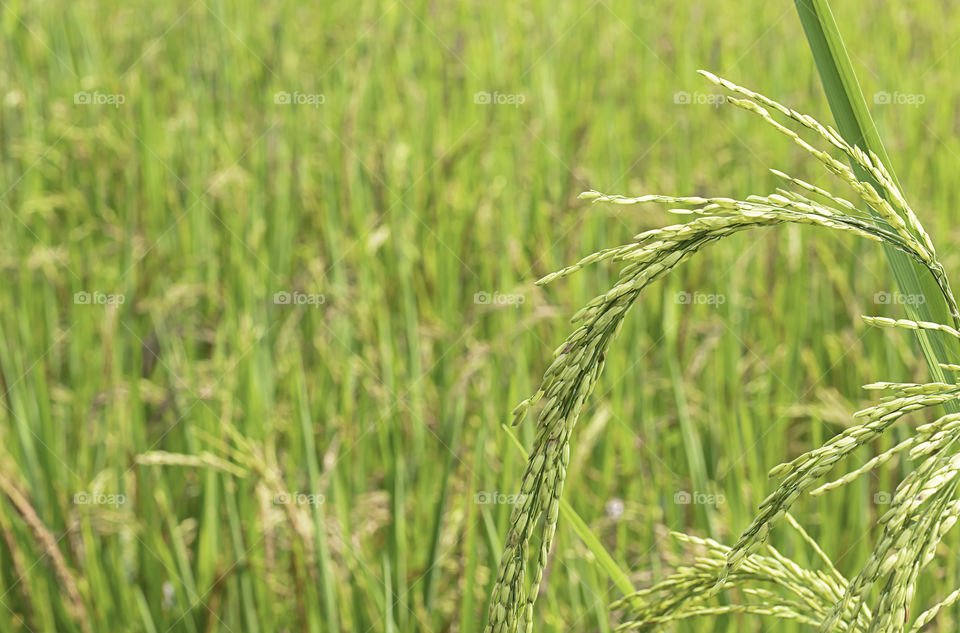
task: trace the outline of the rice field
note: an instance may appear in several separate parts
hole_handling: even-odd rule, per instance
[[[543,287],[533,282],[592,253],[673,222],[665,206],[594,205],[577,197],[584,191],[742,198],[780,186],[772,168],[825,187],[821,166],[766,124],[726,102],[726,94],[695,71],[704,68],[831,123],[830,112],[793,3],[676,2],[478,3],[383,2],[267,3],[0,1],[0,401],[0,632],[482,632],[526,458],[537,438],[530,421],[507,432],[515,405],[535,391],[576,311],[617,281],[619,266],[603,261]],[[693,557],[671,530],[732,545],[776,485],[766,472],[843,432],[879,396],[860,387],[873,381],[927,382],[929,369],[911,332],[871,328],[859,315],[903,318],[916,296],[898,292],[880,246],[810,225],[731,235],[647,289],[625,322],[575,432],[563,495],[597,543],[636,589],[660,583]],[[870,108],[906,195],[932,238],[948,276],[960,280],[960,234],[953,219],[960,197],[960,87],[951,75],[960,55],[960,20],[946,2],[837,2],[833,7]],[[623,620],[622,592],[591,542],[561,518],[533,616],[535,632],[613,631]],[[848,578],[863,566],[881,534],[875,526],[911,465],[904,460],[821,496],[800,499],[790,512]],[[956,534],[948,534],[916,592],[918,612],[960,586]],[[676,631],[798,631],[809,627],[735,613],[677,623]],[[809,567],[819,560],[799,531],[784,526],[769,537],[783,554]],[[913,435],[905,426],[858,449],[856,466]],[[954,631],[960,612],[949,606],[924,631]],[[915,413],[911,427],[937,418]]]

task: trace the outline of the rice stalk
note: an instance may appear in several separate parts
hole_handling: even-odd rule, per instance
[[[781,482],[761,504],[757,515],[732,546],[681,535],[678,539],[706,548],[707,555],[655,587],[629,595],[613,606],[624,608],[627,618],[620,628],[645,630],[680,618],[727,613],[746,613],[785,618],[830,630],[903,632],[919,573],[932,560],[934,549],[955,521],[960,508],[954,499],[960,471],[960,457],[955,448],[960,417],[952,413],[917,429],[914,436],[837,479],[824,481],[830,472],[859,448],[877,439],[912,412],[937,406],[955,406],[960,397],[960,384],[937,381],[923,384],[874,383],[867,388],[892,391],[891,395],[854,415],[858,422],[816,448],[770,471]],[[805,150],[859,199],[866,211],[839,195],[774,170],[788,188],[740,200],[723,197],[647,195],[632,197],[589,191],[579,196],[598,204],[667,204],[671,213],[695,216],[691,221],[640,233],[630,243],[597,252],[536,282],[542,285],[571,274],[592,263],[608,260],[624,263],[616,284],[589,302],[571,318],[578,327],[559,346],[538,390],[514,409],[514,423],[519,425],[532,405],[545,400],[537,420],[536,437],[520,487],[490,603],[486,632],[499,633],[532,630],[532,612],[556,529],[562,492],[569,462],[571,435],[583,406],[603,370],[605,355],[643,289],[709,244],[742,231],[790,223],[815,226],[853,234],[892,248],[917,263],[936,284],[949,311],[951,326],[923,320],[866,317],[867,324],[960,338],[960,311],[933,242],[878,155],[846,142],[834,129],[755,92],[704,71],[707,79],[739,96],[726,101],[758,117]],[[924,461],[900,485],[888,511],[877,522],[883,529],[873,554],[853,580],[842,579],[820,550],[831,573],[801,569],[765,544],[770,533],[802,495],[828,492],[905,452]],[[705,603],[720,591],[739,587],[753,602],[713,607]],[[951,597],[919,617],[928,619],[958,598]],[[880,591],[873,611],[866,608],[864,599],[877,587]],[[779,593],[758,587],[766,582],[776,584]],[[833,155],[841,152],[856,170]]]

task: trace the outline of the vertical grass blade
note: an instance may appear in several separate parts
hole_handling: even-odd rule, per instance
[[[870,114],[835,20],[827,0],[796,0],[795,4],[806,36],[815,60],[820,78],[839,132],[846,141],[878,156],[896,184],[900,186],[875,124]],[[950,323],[949,312],[936,284],[927,272],[905,254],[886,244],[884,249],[900,291],[905,295],[922,296],[925,300],[908,302],[907,308],[911,319]],[[952,379],[950,373],[938,365],[957,357],[957,347],[953,342],[946,344],[940,336],[917,330],[917,335],[923,353],[934,380],[947,382]],[[851,165],[860,180],[873,183],[880,190],[872,176],[855,163]],[[952,413],[958,410],[953,402],[946,405]]]

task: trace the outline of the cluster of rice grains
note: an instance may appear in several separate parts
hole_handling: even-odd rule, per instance
[[[955,523],[960,507],[955,497],[960,459],[953,446],[960,428],[960,415],[950,414],[917,429],[913,436],[834,482],[821,481],[838,462],[885,431],[909,412],[960,399],[960,385],[941,383],[919,384],[878,383],[867,387],[891,392],[888,398],[857,414],[858,422],[821,446],[771,470],[771,476],[782,478],[776,490],[762,503],[757,516],[732,547],[684,535],[677,537],[703,551],[693,567],[683,568],[654,587],[625,597],[613,605],[626,615],[620,628],[645,630],[691,616],[726,613],[764,614],[819,626],[824,630],[904,632],[919,571],[931,560],[944,533]],[[844,141],[835,130],[763,96],[705,72],[707,79],[740,96],[726,101],[754,113],[802,147],[851,188],[872,212],[860,211],[855,204],[818,187],[774,170],[786,185],[770,195],[735,199],[647,195],[633,198],[585,191],[581,199],[618,204],[662,203],[679,206],[671,212],[697,216],[691,221],[641,233],[629,244],[600,251],[538,281],[542,285],[604,259],[624,262],[618,282],[607,292],[595,298],[572,318],[578,326],[558,349],[538,391],[514,410],[515,424],[520,424],[529,408],[542,400],[535,441],[523,478],[490,601],[486,633],[531,631],[533,607],[553,540],[570,452],[570,434],[604,366],[604,355],[641,291],[709,243],[743,230],[786,223],[810,224],[848,232],[898,248],[929,270],[941,290],[953,320],[952,325],[868,317],[867,322],[875,326],[933,330],[960,339],[960,312],[930,238],[878,157]],[[852,581],[845,580],[787,512],[801,495],[822,493],[847,482],[903,452],[924,460],[901,484],[881,520],[882,533],[870,559]],[[764,544],[772,527],[785,516],[822,557],[828,572],[805,570]],[[776,120],[775,116],[789,120],[839,151],[873,178],[873,183],[859,179],[853,169]],[[736,587],[751,603],[709,607],[712,595]],[[914,620],[916,631],[960,596],[956,591]],[[869,610],[864,602],[876,587],[880,597]]]

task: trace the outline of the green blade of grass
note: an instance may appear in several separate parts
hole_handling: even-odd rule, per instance
[[[312,517],[314,524],[315,544],[318,555],[318,567],[320,582],[320,590],[323,595],[325,611],[329,630],[340,632],[340,621],[338,613],[337,593],[332,572],[333,567],[326,529],[325,513],[322,504],[312,504]],[[306,383],[301,375],[298,385],[300,428],[305,448],[305,459],[311,490],[316,492],[320,490],[320,468],[317,458],[315,438],[308,407],[309,402]]]
[[[796,7],[817,66],[819,75],[840,135],[849,143],[873,152],[882,162],[896,185],[900,185],[867,106],[834,17],[827,0],[795,0]],[[908,301],[906,307],[911,319],[949,323],[950,317],[946,304],[931,276],[905,254],[886,244],[883,246],[901,294],[923,297],[923,301]],[[941,337],[917,330],[918,341],[933,378],[944,382],[952,380],[951,374],[938,365],[958,356],[956,346],[951,342],[949,351]],[[874,184],[877,191],[882,191],[871,175],[856,164],[851,165],[860,180]],[[959,408],[952,402],[944,406],[955,413]]]

